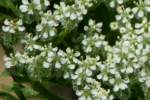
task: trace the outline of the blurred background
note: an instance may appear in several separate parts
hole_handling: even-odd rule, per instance
[[[12,78],[7,76],[8,77],[4,77],[2,74],[2,73],[4,70],[4,62],[3,58],[5,54],[4,53],[2,46],[0,46],[0,90],[2,90],[6,88],[7,88],[8,84],[9,86],[12,81]]]

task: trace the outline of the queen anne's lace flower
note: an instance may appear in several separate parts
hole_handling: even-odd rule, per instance
[[[21,19],[20,19],[17,21],[5,19],[4,24],[2,27],[2,30],[5,32],[14,34],[20,32],[24,32],[25,30],[25,26],[24,28],[23,23]]]
[[[132,85],[139,82],[143,89],[145,85],[149,90],[150,86],[150,76],[149,72],[150,58],[150,23],[149,19],[150,9],[150,4],[149,0],[139,0],[136,2],[130,1],[135,5],[127,7],[129,0],[112,0],[108,1],[94,0],[72,0],[68,3],[67,1],[63,0],[58,3],[55,3],[50,6],[52,6],[51,11],[49,8],[50,4],[49,0],[22,0],[21,4],[19,8],[22,14],[30,18],[34,16],[34,15],[39,18],[35,19],[35,27],[32,27],[34,31],[31,34],[29,30],[27,33],[25,29],[24,23],[27,24],[21,18],[17,20],[10,20],[6,19],[2,27],[2,31],[7,34],[28,33],[21,42],[25,45],[24,52],[11,54],[10,57],[4,57],[6,69],[15,68],[23,68],[31,79],[42,82],[47,78],[49,79],[52,77],[63,78],[72,82],[73,89],[78,97],[79,100],[111,100],[114,98],[124,98],[124,93],[132,90]],[[110,9],[109,6],[115,9],[114,21],[108,23],[103,22],[98,22],[93,19],[87,17],[88,11],[90,8],[90,14],[98,2],[102,2],[107,5],[108,9]],[[72,36],[76,32],[75,38],[78,37],[78,30],[81,30],[82,32],[79,39],[81,46],[77,45],[70,45],[72,41],[69,44],[63,41],[68,39],[67,35]],[[112,34],[116,33],[118,37],[114,44],[110,45],[111,43],[107,41],[109,34],[114,35]],[[105,26],[107,24],[111,27],[106,31],[110,33],[105,34]],[[87,25],[84,25],[84,28],[79,25],[83,23],[88,20]],[[60,44],[65,45],[62,48]],[[19,74],[23,75],[20,71]],[[60,43],[56,42],[60,41]]]

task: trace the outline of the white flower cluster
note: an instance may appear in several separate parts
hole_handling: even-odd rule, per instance
[[[94,74],[96,71],[99,58],[100,57],[92,58],[91,58],[87,56],[85,60],[81,61],[79,60],[80,54],[79,52],[75,52],[69,48],[66,49],[66,52],[62,51],[55,47],[54,49],[51,44],[49,46],[44,48],[41,53],[41,54],[33,58],[31,56],[31,58],[24,54],[22,55],[17,53],[17,54],[10,59],[6,60],[6,64],[10,63],[9,66],[6,67],[11,69],[12,65],[12,61],[16,62],[13,66],[14,66],[18,64],[24,65],[22,64],[27,64],[30,66],[26,68],[28,72],[30,77],[32,77],[32,79],[41,80],[43,75],[41,71],[42,69],[48,72],[44,77],[49,77],[51,70],[53,70],[60,74],[60,72],[63,74],[61,74],[64,78],[65,79],[71,79],[74,87],[74,89],[79,97],[79,100],[87,100],[85,99],[92,100],[92,99],[99,100],[112,100],[112,96],[108,97],[109,91],[107,91],[101,87],[100,82],[96,81],[96,80],[91,78]],[[80,86],[80,93],[81,92],[84,92],[80,95],[78,94],[79,90],[78,90]],[[87,94],[86,93],[90,94],[87,96],[86,97]],[[81,86],[85,86],[81,88],[80,85]],[[89,87],[88,85],[89,83]]]
[[[115,46],[111,49],[112,48],[108,49],[108,53],[106,63],[109,67],[111,63],[114,66],[110,69],[113,69],[116,74],[122,73],[129,78],[128,74],[131,74],[140,73],[139,77],[138,75],[137,75],[140,81],[141,82],[145,82],[146,86],[150,87],[149,86],[149,74],[142,70],[146,70],[144,69],[150,70],[146,68],[147,66],[147,62],[149,61],[150,47],[149,43],[150,43],[149,38],[150,40],[150,33],[149,35],[150,29],[150,23],[146,16],[145,18],[144,15],[145,15],[149,14],[148,7],[145,5],[149,5],[148,1],[146,0],[142,1],[140,0],[139,3],[140,6],[141,4],[143,8],[144,6],[142,13],[144,14],[137,14],[136,16],[135,10],[136,9],[138,13],[138,6],[134,8],[127,8],[123,9],[119,7],[118,8],[118,15],[116,15],[116,21],[111,23],[110,25],[112,30],[119,30],[119,31],[122,35],[119,41],[117,41]],[[135,22],[133,25],[132,21],[136,19],[140,21],[139,22]]]
[[[78,19],[76,20],[82,20],[83,18],[82,14],[83,15],[85,15],[87,12],[87,10],[84,5],[78,4],[80,5],[75,4],[71,5],[72,6],[67,5],[63,2],[61,2],[59,7],[59,5],[54,5],[54,8],[57,10],[53,13],[56,15],[56,19],[62,21],[65,21],[67,19],[74,20]],[[60,20],[63,18],[65,20]],[[63,23],[65,22],[61,22]]]
[[[25,45],[25,47],[24,47],[26,52],[29,52],[27,53],[31,52],[34,53],[32,52],[39,51],[43,51],[44,49],[44,47],[38,44],[37,41],[38,40],[38,36],[31,36],[32,33],[27,33],[29,34],[25,36],[25,39],[23,39],[22,38],[21,43]]]
[[[146,69],[144,69],[139,73],[140,79],[139,77],[139,81],[143,83],[144,81],[146,86],[147,87],[149,88],[150,86],[150,77],[149,70],[146,71]]]
[[[83,86],[83,89],[78,88],[80,87],[75,87],[77,97],[78,96],[79,96],[78,100],[113,100],[113,96],[108,96],[109,92],[110,91],[107,91],[102,88],[101,89],[101,85],[100,82],[96,81],[96,80],[91,78],[87,78],[86,81],[87,82],[83,82],[87,85]]]
[[[133,14],[139,18],[141,18],[148,15],[146,14],[150,12],[150,1],[148,0],[146,0],[142,1],[144,0],[139,0],[139,2],[135,2],[136,6],[137,7],[132,8],[132,12],[135,13]]]
[[[28,13],[26,14],[33,15],[35,12],[39,11],[38,12],[42,13],[43,12],[43,8],[44,9],[51,4],[50,3],[48,0],[31,0],[31,2],[28,1],[30,0],[22,0],[22,5],[20,5],[20,8],[19,6],[21,12],[24,13]]]
[[[83,41],[82,39],[83,49],[85,53],[88,53],[97,52],[93,50],[96,50],[101,49],[102,50],[103,48],[104,50],[107,45],[108,44],[105,40],[105,36],[104,35],[100,35],[99,37],[98,33],[99,35],[102,30],[101,27],[102,29],[102,23],[97,23],[97,24],[91,19],[90,18],[88,25],[90,26],[85,26],[84,29],[86,32],[86,36],[85,34]]]
[[[51,11],[47,11],[45,14],[44,12],[41,18],[41,23],[36,25],[36,30],[39,38],[45,39],[44,40],[49,38],[50,37],[54,37],[56,35],[57,31],[55,27],[57,27],[59,25],[58,22],[52,14],[52,12]],[[50,29],[52,30],[49,30]]]
[[[39,32],[39,38],[42,38],[43,40],[48,39],[57,35],[58,31],[56,27],[58,27],[60,23],[61,25],[64,29],[65,29],[69,27],[70,27],[69,30],[70,30],[76,26],[77,26],[77,25],[83,18],[83,16],[87,14],[87,8],[92,6],[92,0],[85,1],[83,0],[80,1],[76,0],[75,3],[75,4],[70,5],[66,5],[65,2],[60,2],[59,6],[58,4],[54,4],[54,9],[55,9],[53,13],[50,10],[44,13],[41,13],[41,23],[36,25],[36,30],[38,34]],[[50,29],[52,30],[49,30]]]
[[[73,82],[74,89],[76,90],[76,95],[79,96],[79,100],[94,100],[92,99],[97,100],[111,100],[114,98],[111,96],[109,96],[109,91],[107,91],[101,87],[101,83],[92,78],[94,75],[96,71],[97,70],[99,57],[94,58],[90,58],[88,55],[85,60],[81,61],[81,63],[77,66],[79,66],[74,73],[71,78],[72,78]]]
[[[54,48],[53,43],[49,40],[56,38],[62,31],[60,30],[72,30],[72,28],[77,27],[79,22],[84,19],[84,15],[88,14],[88,8],[94,6],[94,1],[96,4],[96,1],[88,0],[75,0],[73,4],[67,4],[64,2],[60,2],[60,4],[54,4],[54,11],[49,10],[42,12],[45,7],[49,6],[48,0],[34,0],[30,2],[27,0],[22,0],[22,4],[19,9],[24,13],[33,14],[35,10],[40,11],[40,21],[36,25],[35,34],[30,33],[29,32],[24,41],[25,45],[25,49],[23,54],[19,53],[14,54],[9,57],[5,57],[5,64],[6,68],[11,68],[15,66],[22,66],[27,65],[26,69],[29,76],[38,81],[44,81],[45,78],[58,77],[63,78],[72,82],[73,88],[79,100],[111,100],[117,96],[116,94],[120,92],[125,91],[130,88],[130,84],[133,80],[132,78],[133,76],[140,82],[145,84],[149,89],[150,85],[150,70],[148,67],[150,64],[150,22],[147,16],[149,15],[150,9],[150,5],[149,0],[139,0],[139,2],[135,3],[134,7],[124,7],[123,4],[128,0],[114,0],[109,2],[111,7],[116,7],[117,15],[115,16],[116,20],[110,23],[111,31],[117,32],[120,36],[113,46],[110,46],[105,37],[102,33],[103,25],[101,22],[97,23],[94,20],[90,19],[87,26],[84,26],[84,31],[85,33],[81,41],[82,47],[81,51],[72,49],[69,47],[60,48],[56,46]],[[4,32],[13,33],[17,31],[24,31],[25,29],[21,20],[20,20],[15,23],[12,21],[5,20],[2,28]],[[105,54],[103,59],[101,54]],[[45,42],[39,40],[41,39]]]
[[[11,54],[10,57],[5,57],[7,56],[4,57],[5,65],[6,68],[11,68],[17,65],[21,65],[20,64],[22,65],[29,64],[33,61],[33,57],[29,57],[26,53],[22,54],[18,52],[14,55]]]
[[[111,8],[115,8],[116,6],[121,5],[126,1],[128,0],[111,0],[109,4],[109,5]]]
[[[2,27],[3,32],[14,34],[20,32],[24,32],[25,30],[25,26],[24,28],[23,23],[21,19],[17,20],[17,21],[5,19],[4,24]]]

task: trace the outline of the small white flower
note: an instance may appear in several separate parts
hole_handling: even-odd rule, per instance
[[[126,73],[131,74],[129,73],[133,73],[133,71],[134,71],[132,67],[127,67],[126,72]]]
[[[86,74],[87,76],[91,76],[92,75],[92,71],[88,69],[86,69]]]
[[[5,19],[4,22],[5,25],[10,25],[10,23],[8,19]]]
[[[65,73],[63,77],[64,77],[64,79],[70,78],[69,77],[69,73]]]
[[[140,10],[137,15],[138,15],[138,17],[142,18],[144,16],[144,12],[141,10]]]
[[[64,51],[60,50],[59,50],[57,54],[60,56],[64,57],[65,55]]]
[[[82,12],[85,16],[87,13],[87,9],[82,9]]]
[[[48,37],[48,33],[46,32],[44,33],[43,34],[43,38],[47,39]]]
[[[42,9],[42,6],[41,5],[37,5],[36,4],[35,9],[40,10]]]
[[[119,29],[120,33],[124,33],[128,30],[124,27],[120,27]]]
[[[97,77],[97,79],[101,80],[103,76],[101,75],[103,74],[98,74]]]
[[[87,54],[88,53],[92,51],[92,49],[89,45],[86,50]]]
[[[53,58],[52,57],[48,57],[47,60],[47,62],[51,63],[53,60]]]
[[[97,41],[96,43],[95,41],[95,45],[97,48],[101,47],[102,41]]]
[[[78,68],[75,72],[75,74],[79,74],[82,73],[83,69],[84,68]]]
[[[22,12],[24,13],[28,11],[28,6],[26,5],[22,5],[19,7],[21,11]]]
[[[95,25],[99,28],[100,28],[104,25],[102,23],[98,23]]]
[[[77,85],[81,85],[81,80],[79,78],[77,81]]]
[[[88,26],[93,26],[95,22],[94,22],[91,18],[88,23],[90,25]]]
[[[64,13],[65,18],[66,17],[70,17],[70,15],[71,15],[69,11],[68,11]]]
[[[19,27],[18,26],[18,30],[22,32],[25,31],[25,27],[23,26]]]
[[[87,45],[87,40],[83,40],[82,43],[83,45]]]
[[[81,91],[77,90],[76,93],[77,96],[80,96],[84,93]]]
[[[106,75],[105,74],[102,78],[103,81],[107,81],[108,80],[108,76]]]
[[[88,31],[89,27],[88,29],[88,26],[84,26],[84,31]]]
[[[33,0],[33,3],[37,5],[40,5],[40,3],[41,5],[40,0]]]
[[[138,9],[138,7],[134,7],[136,8],[132,8],[132,11],[135,15],[137,13]]]
[[[80,56],[80,52],[76,52],[74,55],[76,56],[74,57],[79,57]]]
[[[43,26],[40,24],[38,24],[36,27],[36,31],[40,32],[41,30],[42,32]]]
[[[54,30],[51,30],[49,33],[49,35],[52,37],[56,35],[54,34],[56,34]]]
[[[75,70],[75,65],[73,64],[67,66],[69,67],[69,68],[73,70],[74,68]]]
[[[119,91],[119,86],[116,84],[113,89],[114,93],[115,92]]]
[[[95,69],[96,71],[96,65],[94,65],[89,68],[94,71]]]
[[[20,18],[17,22],[17,25],[21,25],[19,26],[23,25],[23,23],[21,19]]]
[[[11,58],[5,56],[4,58],[5,64],[3,65],[7,68],[10,68],[15,65],[13,64]]]
[[[60,69],[61,68],[61,64],[57,61],[55,64],[55,68]]]
[[[123,4],[123,0],[117,0],[118,4]]]
[[[61,65],[62,64],[66,64],[67,63],[67,59],[65,58],[60,58]]]
[[[35,49],[40,50],[41,48],[41,46],[39,45],[34,44],[33,47]]]
[[[111,1],[109,5],[110,5],[111,8],[114,8],[115,6],[115,2],[113,1]]]
[[[86,82],[88,83],[92,83],[93,82],[92,78],[88,78],[90,77],[86,78]]]
[[[98,94],[97,90],[95,89],[91,90],[92,97],[93,96],[97,96]],[[91,98],[91,100],[92,100],[92,99]]]
[[[110,26],[112,30],[117,30],[118,28],[119,27],[117,22],[114,22],[110,23]]]
[[[54,52],[50,51],[48,53],[48,57],[53,57],[55,55]]]
[[[75,80],[76,79],[78,78],[78,75],[71,74],[71,79]]]
[[[22,3],[26,5],[30,4],[29,3],[29,1],[27,0],[22,0]]]
[[[123,83],[121,83],[118,85],[121,87],[119,88],[123,90],[127,88],[127,85]]]
[[[43,62],[43,67],[45,68],[49,68],[50,66],[51,65],[47,62]]]
[[[44,0],[44,4],[45,6],[49,6],[50,4],[51,3],[47,0]]]
[[[111,79],[109,80],[110,84],[114,84],[115,83],[115,79]]]
[[[8,62],[10,61],[7,62],[3,65],[7,68],[11,68],[13,66],[12,62]]]
[[[19,62],[23,64],[25,64],[27,60],[24,58],[23,57],[19,57]]]
[[[10,28],[9,32],[14,34],[16,31],[12,28]]]
[[[85,96],[82,96],[77,99],[81,100],[87,100]]]
[[[116,74],[117,70],[115,68],[111,68],[113,69],[110,69],[110,73],[112,74]]]
[[[10,29],[10,27],[8,26],[2,26],[2,30],[5,32],[8,32]]]
[[[70,16],[71,21],[72,20],[75,20],[77,17],[73,12]]]

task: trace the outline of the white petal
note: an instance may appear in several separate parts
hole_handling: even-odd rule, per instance
[[[54,30],[51,30],[49,33],[49,35],[52,37],[56,35],[54,34],[56,34]]]
[[[22,3],[26,5],[29,4],[28,0],[22,0]]]
[[[102,79],[102,75],[100,73],[98,76],[97,74],[97,79],[100,79],[98,80]]]
[[[18,27],[18,30],[22,32],[26,29],[25,28],[23,25],[22,27]]]
[[[21,11],[22,12],[24,13],[28,11],[28,6],[26,5],[22,5],[19,7]]]
[[[86,69],[86,74],[87,76],[91,76],[92,75],[92,71],[88,69]]]
[[[17,25],[22,25],[23,23],[21,19],[17,21]]]
[[[70,69],[75,69],[75,65],[73,64],[72,64],[68,66]]]
[[[8,32],[10,28],[9,26],[2,26],[2,29],[4,32]]]
[[[95,41],[95,45],[97,48],[101,47],[101,45],[102,41],[97,41],[96,43]]]
[[[37,5],[40,5],[40,0],[33,0],[33,3]]]
[[[47,0],[44,0],[44,4],[45,6],[49,6],[50,4],[51,3]]]
[[[70,19],[73,20],[75,20],[77,17],[74,13],[70,15]]]
[[[6,62],[5,65],[6,68],[11,68],[13,66],[12,62]]]
[[[115,92],[119,91],[119,86],[117,85],[115,85],[113,89],[114,93]]]
[[[4,24],[6,25],[10,25],[10,23],[8,19],[5,19]]]
[[[36,31],[39,31],[37,32],[42,31],[43,27],[41,24],[38,24],[36,27]]]
[[[138,17],[140,17],[140,18],[144,16],[144,13],[141,9],[138,13]]]
[[[51,65],[47,62],[44,62],[43,65],[44,68],[49,68],[50,66]]]
[[[133,68],[132,67],[128,67],[126,70],[126,73],[131,74],[129,73],[133,73]]]
[[[60,69],[61,68],[61,64],[58,62],[56,62],[55,67],[56,68]]]

